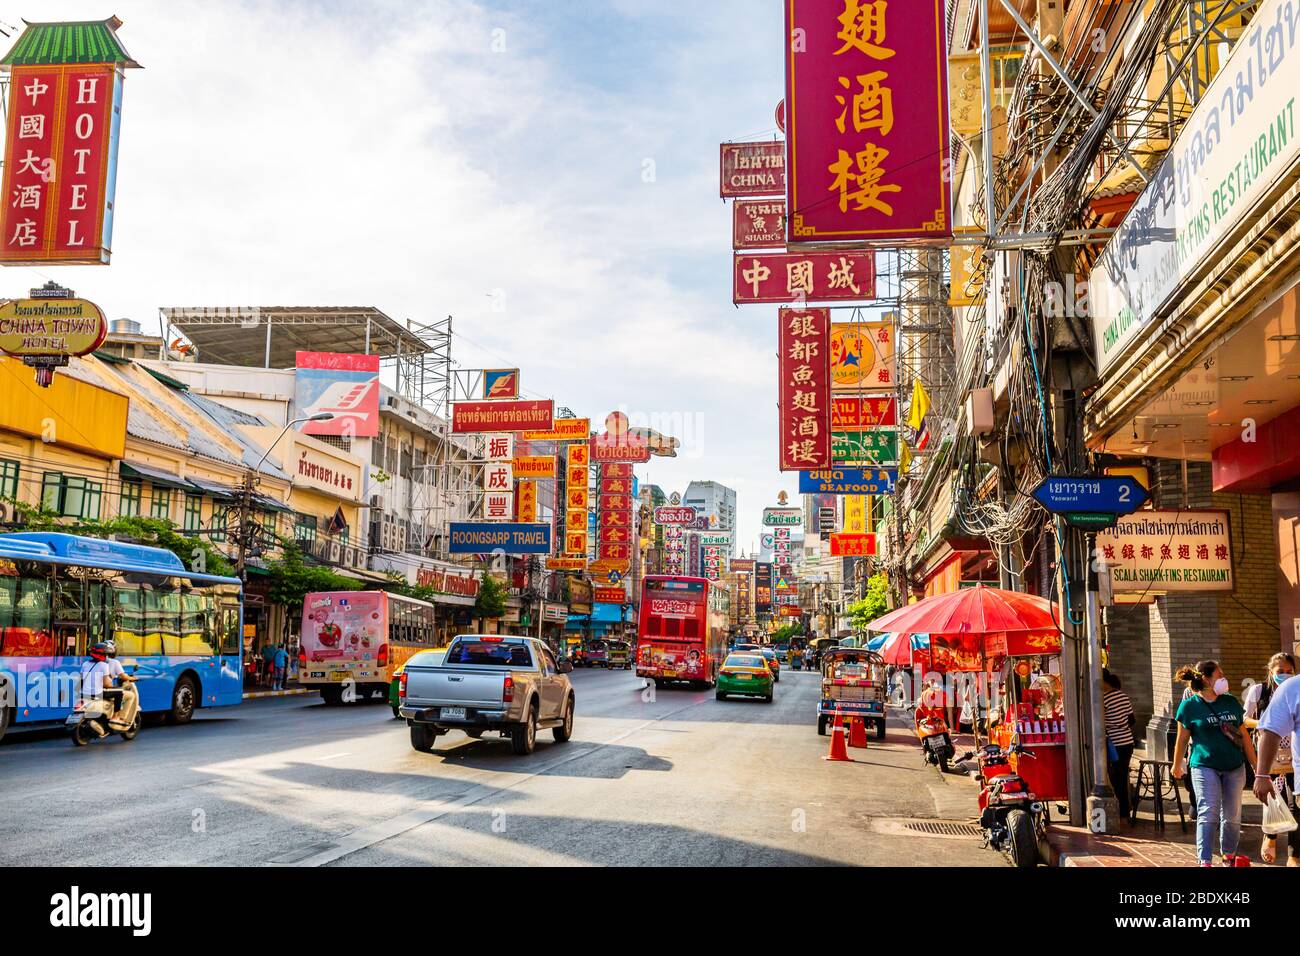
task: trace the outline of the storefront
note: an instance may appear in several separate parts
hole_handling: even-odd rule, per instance
[[[1148,466],[1153,509],[1163,509],[1170,536],[1151,545],[1155,563],[1144,586],[1116,596],[1117,606],[1106,611],[1111,668],[1120,674],[1139,714],[1150,713],[1149,740],[1163,741],[1181,693],[1171,676],[1178,665],[1203,658],[1218,659],[1233,683],[1259,678],[1271,653],[1295,648],[1300,620],[1300,561],[1295,544],[1300,516],[1300,157],[1300,131],[1295,129],[1294,90],[1300,87],[1300,51],[1288,48],[1267,74],[1253,79],[1255,25],[1275,22],[1277,0],[1267,0],[1183,128],[1168,155],[1103,252],[1089,279],[1088,291],[1100,384],[1085,407],[1085,437],[1089,447],[1109,460]],[[1198,570],[1193,545],[1175,540],[1190,511],[1202,514],[1202,525],[1225,521],[1227,565],[1211,574]],[[1254,92],[1228,111],[1233,91],[1250,82]]]

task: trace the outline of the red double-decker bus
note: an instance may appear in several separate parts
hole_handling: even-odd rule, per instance
[[[717,614],[712,613],[711,583],[703,578],[660,575],[648,575],[643,579],[638,626],[637,675],[653,679],[657,687],[669,681],[688,682],[697,686],[713,686],[726,652],[726,625]]]

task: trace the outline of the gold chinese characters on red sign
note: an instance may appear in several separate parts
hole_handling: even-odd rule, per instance
[[[832,454],[830,420],[831,398],[830,341],[830,313],[828,309],[781,309],[779,315],[780,469],[785,472],[831,468]]]

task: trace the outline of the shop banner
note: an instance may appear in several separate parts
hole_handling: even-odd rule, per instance
[[[589,418],[554,419],[552,428],[545,430],[530,430],[523,433],[524,440],[529,442],[540,441],[555,441],[559,442],[576,441],[586,441],[590,436],[591,427]]]
[[[830,552],[832,556],[856,557],[873,556],[877,553],[876,535],[872,533],[838,533],[830,535]]]
[[[525,523],[533,523],[537,522],[538,506],[538,485],[536,481],[527,480],[518,482],[516,486],[516,516],[518,521]]]
[[[860,431],[869,430],[881,426],[897,426],[897,399],[892,396],[877,395],[873,396],[857,397],[835,396],[832,400],[831,427],[835,431]]]
[[[951,235],[951,200],[945,3],[938,0],[786,0],[786,100],[790,165],[787,195],[790,243],[874,241],[895,245],[946,238]]]
[[[830,410],[830,313],[828,309],[791,310],[783,309],[779,311],[779,466],[781,471],[796,471],[828,467],[831,463]]]
[[[867,497],[862,495],[849,495],[844,498],[844,518],[842,532],[852,535],[864,534],[868,531],[867,524]]]
[[[458,434],[492,432],[549,431],[553,425],[554,402],[548,400],[530,400],[526,401],[480,401],[458,402],[453,405],[452,418],[452,432]]]
[[[1188,278],[1214,260],[1215,250],[1300,156],[1300,136],[1296,135],[1295,95],[1300,86],[1300,14],[1293,0],[1265,0],[1258,8],[1219,72],[1201,97],[1156,172],[1109,241],[1089,279],[1087,292],[1099,372],[1105,372],[1156,320]]]
[[[550,479],[556,477],[557,469],[557,460],[555,456],[514,456],[513,461],[513,467],[516,478],[525,479]]]
[[[510,434],[492,434],[487,436],[485,442],[486,460],[490,462],[508,462],[514,459],[514,436]]]
[[[693,523],[698,515],[693,507],[680,507],[664,506],[654,509],[654,520],[656,524],[665,525],[685,525]]]
[[[984,653],[990,663],[1000,658],[1053,655],[1060,654],[1062,649],[1061,635],[1057,630],[1037,632],[1013,632],[986,634],[984,640]]]
[[[866,301],[876,298],[874,253],[869,251],[851,252],[761,253],[735,255],[733,266],[733,301],[735,305],[770,303],[791,305],[823,301]]]
[[[762,522],[765,527],[786,527],[801,526],[803,519],[803,509],[791,508],[764,508]]]
[[[451,523],[450,528],[450,552],[454,554],[489,554],[495,551],[501,551],[508,554],[548,554],[551,549],[551,529],[549,525],[536,524]]]
[[[784,248],[786,236],[785,203],[783,199],[767,200],[737,200],[733,205],[733,248],[738,251],[758,249]]]
[[[888,391],[895,387],[895,357],[894,324],[887,322],[865,322],[861,323],[834,323],[831,332],[832,388],[837,391]]]
[[[627,602],[627,594],[625,589],[621,587],[596,587],[594,590],[594,600],[596,603],[611,604],[622,604]]]
[[[483,372],[483,388],[482,399],[487,400],[517,400],[520,395],[519,369],[490,369]]]
[[[305,434],[321,436],[341,436],[373,438],[379,436],[380,358],[376,355],[368,355],[298,351],[296,355],[294,380],[296,417],[305,418],[324,413],[332,414],[333,418],[322,421],[306,421],[299,428]]]
[[[1120,517],[1113,528],[1096,532],[1096,549],[1110,573],[1115,593],[1189,591],[1233,591],[1235,586],[1229,515],[1228,511],[1144,510]]]
[[[835,465],[882,467],[886,466],[896,466],[898,462],[898,433],[896,429],[881,428],[858,432],[832,432],[832,458]]]
[[[108,265],[111,256],[123,75],[118,65],[110,64],[73,64],[8,67],[9,98],[4,163],[3,203],[0,207],[0,265]]]
[[[557,557],[551,557],[546,560],[546,568],[551,571],[572,572],[585,570],[587,566],[586,558]]]
[[[733,559],[730,563],[732,573],[739,574],[753,574],[757,563],[752,559]]]
[[[771,614],[773,606],[773,587],[774,569],[771,563],[766,562],[756,565],[755,582],[755,609],[758,614]]]
[[[799,494],[832,494],[836,495],[859,494],[869,495],[892,494],[898,476],[897,469],[885,469],[867,470],[851,468],[839,468],[831,470],[811,471],[800,471]]]
[[[785,143],[781,141],[767,141],[761,142],[720,144],[720,194],[722,198],[758,196],[783,196],[786,191],[786,166]]]

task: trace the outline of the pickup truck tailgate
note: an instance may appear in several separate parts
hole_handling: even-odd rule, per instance
[[[427,668],[416,665],[406,667],[407,681],[406,700],[409,704],[462,706],[479,709],[496,710],[504,707],[503,696],[504,677],[510,673],[510,668],[477,665],[460,667],[443,665]]]

